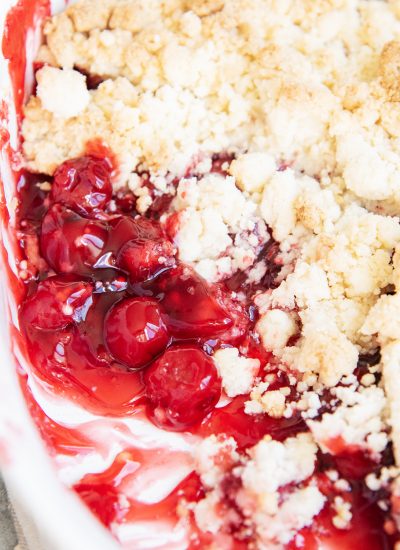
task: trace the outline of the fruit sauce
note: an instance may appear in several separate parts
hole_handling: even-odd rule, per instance
[[[170,200],[161,201],[145,216],[137,215],[134,198],[129,192],[112,195],[111,177],[115,168],[102,151],[92,149],[86,157],[68,161],[57,169],[50,188],[45,177],[24,173],[19,180],[18,238],[26,260],[20,264],[20,276],[25,281],[26,294],[20,306],[19,315],[26,350],[34,375],[52,391],[102,417],[135,417],[147,420],[162,429],[205,437],[213,433],[235,437],[240,453],[254,445],[267,433],[279,441],[308,429],[298,413],[287,419],[277,419],[264,415],[245,415],[243,395],[230,400],[222,395],[221,383],[211,355],[218,347],[237,346],[246,356],[260,359],[260,374],[276,371],[254,331],[257,316],[250,300],[256,288],[246,286],[245,274],[239,273],[225,283],[209,284],[178,259],[171,228],[177,220],[158,221],[169,207]],[[323,471],[333,467],[350,482],[353,517],[349,529],[339,530],[332,526],[332,508],[326,506],[310,528],[304,529],[288,546],[289,550],[330,548],[374,550],[390,549],[393,543],[382,527],[387,518],[376,503],[387,495],[368,492],[362,480],[367,473],[377,470],[379,466],[358,450],[331,456],[319,454],[315,475],[329,503],[335,497],[335,490]],[[120,493],[139,466],[153,461],[148,451],[129,448],[117,455],[110,467],[101,473],[86,474],[73,488],[106,527],[119,522],[160,519],[176,524],[180,502],[196,502],[205,495],[198,475],[192,472],[160,502],[148,505],[135,500],[135,493],[121,500]],[[32,413],[49,448],[52,453],[77,454],[90,448],[91,442],[77,430],[59,425],[48,417],[35,402],[24,375],[20,378]],[[260,288],[272,288],[279,270],[276,260],[277,245],[272,242],[260,254],[269,267]],[[252,542],[242,537],[240,525],[232,528],[226,548],[246,549]],[[200,533],[190,517],[192,536],[191,548],[203,548],[213,541],[211,534]],[[278,372],[276,387],[288,384],[286,375]],[[228,478],[225,505],[229,507],[232,488]],[[223,171],[223,162],[216,158],[213,169]],[[390,452],[385,462],[392,462]]]

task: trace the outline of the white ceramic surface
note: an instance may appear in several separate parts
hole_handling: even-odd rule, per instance
[[[44,550],[112,550],[119,547],[107,532],[82,504],[76,496],[65,488],[57,478],[55,471],[29,414],[17,381],[15,356],[20,356],[15,344],[10,337],[10,323],[16,323],[15,303],[7,283],[5,265],[0,267],[1,308],[0,313],[0,462],[3,474],[17,504],[30,523],[36,527]],[[0,101],[4,98],[9,108],[10,115],[7,125],[11,135],[11,142],[16,148],[17,140],[11,90],[9,81],[7,64],[0,54]],[[15,184],[9,162],[4,152],[0,150],[0,171],[4,182],[7,207],[10,213]],[[9,238],[12,228],[1,223],[1,246],[5,248],[12,271],[15,272],[15,264]],[[0,0],[0,34],[1,36],[6,13],[16,2],[12,0]],[[38,41],[38,33],[31,33],[27,41],[32,60]],[[63,4],[63,0],[53,2],[53,10],[58,8],[57,4]],[[27,67],[27,79],[31,73],[30,67]]]

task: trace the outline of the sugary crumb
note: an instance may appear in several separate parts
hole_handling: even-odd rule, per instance
[[[267,351],[274,351],[284,348],[287,344],[290,338],[295,335],[298,330],[293,314],[277,309],[269,310],[264,313],[256,324],[256,329],[260,335],[263,345]]]
[[[229,397],[233,397],[244,394],[249,393],[253,385],[260,366],[260,361],[257,359],[253,359],[241,356],[237,348],[224,348],[216,351],[213,356],[222,380],[222,384],[225,391]]]
[[[90,101],[90,95],[86,85],[86,78],[77,71],[68,69],[63,70],[48,66],[46,66],[36,72],[37,86],[37,96],[41,102],[41,106],[56,117],[64,119],[68,119],[79,116],[86,108]]]
[[[351,503],[347,502],[340,496],[336,496],[334,499],[333,507],[336,512],[332,519],[333,525],[338,529],[349,529],[351,524],[352,515],[351,508]]]
[[[308,424],[316,441],[322,449],[333,454],[338,454],[347,446],[362,448],[376,457],[384,450],[388,442],[388,438],[385,428],[383,415],[386,405],[386,399],[383,390],[374,385],[366,388],[361,387],[356,391],[351,387],[337,387],[331,392],[340,400],[332,413],[328,412],[323,414],[321,420],[309,420]]]
[[[324,506],[326,499],[313,482],[308,481],[314,470],[317,448],[310,435],[305,433],[285,439],[284,443],[272,440],[268,435],[253,447],[249,449],[248,457],[244,457],[239,461],[235,450],[230,456],[230,469],[224,473],[242,481],[238,488],[230,490],[230,499],[235,499],[236,507],[244,517],[248,532],[252,534],[259,548],[280,546],[289,542],[303,527],[308,526]],[[237,511],[224,507],[222,497],[225,485],[221,469],[215,466],[216,474],[205,480],[207,491],[205,498],[195,505],[195,517],[199,529],[213,533],[226,529],[238,520]],[[212,454],[214,464],[219,464],[219,460],[226,465],[226,455],[224,450],[220,460],[213,450]]]

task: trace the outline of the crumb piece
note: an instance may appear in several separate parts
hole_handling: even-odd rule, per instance
[[[279,487],[291,483],[297,483],[304,480],[313,473],[316,456],[317,448],[310,434],[300,434],[295,437],[287,438],[283,443],[273,440],[267,436],[250,450],[251,460],[243,467],[242,478],[244,486],[249,492],[256,494],[269,493],[275,493]]]
[[[400,101],[400,86],[399,82],[400,64],[400,42],[394,40],[385,44],[380,56],[379,67],[382,80],[382,84],[385,89],[389,101]]]
[[[374,375],[371,373],[367,373],[362,376],[360,381],[363,386],[368,387],[375,384],[376,380]]]
[[[189,9],[193,10],[197,15],[201,17],[208,16],[219,11],[223,8],[224,4],[224,0],[185,0],[184,5]]]
[[[51,190],[51,183],[49,182],[40,182],[42,183],[38,183],[37,186],[41,191],[43,191],[47,192]]]
[[[263,153],[248,153],[237,157],[230,165],[229,170],[230,174],[236,178],[239,188],[250,193],[262,191],[265,185],[272,175],[276,170],[275,160],[270,155]]]
[[[271,517],[270,521],[266,522],[259,514],[257,529],[261,543],[267,544],[276,541],[282,544],[287,544],[292,540],[296,533],[305,527],[311,525],[313,519],[322,509],[326,501],[325,496],[321,493],[317,487],[309,486],[298,490],[289,495],[280,506],[278,513]]]
[[[313,517],[318,514],[323,507],[326,499],[314,485],[302,486],[301,483],[311,475],[314,469],[317,448],[309,434],[299,434],[295,437],[289,438],[282,443],[274,441],[267,437],[262,440],[249,451],[250,458],[245,464],[241,475],[246,496],[238,499],[239,504],[243,504],[243,513],[254,525],[260,545],[268,547],[273,543],[287,544],[301,528],[311,524]],[[296,484],[297,488],[281,497],[277,489],[292,483]]]
[[[197,525],[203,532],[208,532],[216,534],[223,525],[224,521],[219,501],[219,494],[215,491],[211,491],[201,500],[195,504],[194,510],[194,514]]]
[[[224,348],[216,351],[213,356],[220,375],[222,380],[222,385],[227,395],[231,397],[248,393],[251,389],[260,366],[260,361],[257,359],[248,358],[240,355],[238,348]]]
[[[322,406],[322,402],[318,393],[311,391],[303,391],[301,397],[296,404],[296,408],[301,411],[303,418],[314,418],[319,414],[319,410]]]
[[[282,354],[282,358],[290,364],[292,368],[302,373],[313,373],[317,374],[320,382],[327,387],[334,387],[344,376],[352,374],[357,365],[358,357],[358,350],[337,327],[333,319],[329,317],[323,309],[315,308],[310,308],[300,314],[303,324],[302,337],[298,344],[291,348],[286,348]]]
[[[176,197],[172,203],[171,208],[179,213],[179,223],[175,238],[181,260],[192,264],[207,280],[212,282],[233,273],[239,269],[244,270],[252,266],[261,247],[270,238],[263,221],[255,216],[256,204],[245,197],[235,185],[234,178],[221,176],[217,174],[210,174],[201,178],[182,179],[178,185]]]
[[[37,95],[41,101],[43,108],[52,113],[57,117],[68,119],[77,116],[85,110],[90,101],[90,94],[86,86],[86,79],[83,75],[76,71],[67,69],[61,70],[53,67],[45,66],[36,73],[37,83]],[[65,96],[65,90],[68,90],[68,100]]]
[[[291,337],[295,335],[298,329],[292,314],[278,309],[270,310],[263,314],[256,325],[256,330],[260,335],[263,345],[267,351],[272,351],[284,348]]]
[[[80,0],[80,2],[72,5],[66,10],[66,14],[70,17],[77,32],[87,32],[97,28],[102,29],[106,28],[110,14],[111,8],[113,2],[110,0]]]
[[[332,520],[333,525],[338,529],[349,529],[350,527],[352,518],[351,505],[350,503],[345,501],[342,497],[336,496],[334,499],[333,507],[336,513],[333,517]]]
[[[279,390],[275,390],[267,391],[268,384],[262,383],[254,387],[250,395],[250,401],[245,402],[245,412],[248,414],[258,414],[265,413],[274,418],[283,418],[286,408],[286,397],[284,393]]]
[[[202,441],[196,448],[195,455],[196,465],[202,481],[207,487],[212,488],[220,481],[226,471],[230,469],[234,463],[238,461],[239,456],[236,450],[237,444],[233,438],[223,438],[212,435]]]
[[[400,322],[397,312],[399,311],[400,303],[400,292],[393,295],[385,295],[381,296],[375,305],[371,308],[367,317],[361,329],[361,333],[367,335],[377,335],[379,343],[383,345],[393,340],[400,339]]]
[[[385,431],[385,425],[382,417],[386,406],[386,399],[383,390],[375,386],[360,388],[356,391],[353,387],[339,387],[332,389],[332,393],[341,401],[332,413],[324,413],[321,420],[308,420],[307,423],[320,447],[324,450],[333,454],[339,453],[348,446],[354,446],[366,450],[374,457],[378,457],[385,448],[388,442],[388,437]]]

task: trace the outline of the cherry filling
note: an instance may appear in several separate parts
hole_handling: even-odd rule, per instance
[[[91,275],[95,265],[103,253],[108,236],[107,228],[104,223],[96,220],[87,219],[70,209],[60,204],[55,204],[49,210],[44,218],[41,229],[40,247],[43,255],[50,267],[59,273],[74,273],[78,275]]]
[[[211,354],[219,346],[236,345],[244,355],[261,360],[260,375],[275,368],[269,365],[271,357],[261,346],[254,331],[257,315],[250,301],[238,301],[237,293],[249,296],[260,288],[246,286],[245,274],[239,273],[225,283],[209,284],[176,258],[176,250],[169,236],[173,215],[162,224],[159,220],[171,201],[159,201],[157,208],[150,209],[148,218],[137,214],[132,193],[111,195],[111,163],[94,154],[66,162],[56,171],[50,194],[37,185],[41,177],[24,174],[20,187],[22,205],[19,212],[21,243],[25,246],[31,279],[27,281],[27,295],[19,310],[20,323],[26,340],[26,348],[35,373],[61,393],[100,415],[144,415],[159,428],[175,431],[190,431],[202,437],[216,433],[235,437],[240,453],[256,444],[266,433],[281,441],[307,429],[300,415],[279,419],[263,415],[246,415],[243,406],[249,396],[238,396],[225,405],[217,407],[221,394],[221,381]],[[76,490],[107,526],[120,517],[119,493],[112,481],[98,473],[76,485]],[[362,482],[357,480],[355,505],[360,507],[354,517],[375,515],[374,534],[383,521],[374,499],[360,494]],[[272,243],[262,253],[268,268],[261,290],[273,287],[279,268],[275,261],[277,247]],[[317,548],[320,540],[336,538],[335,530],[322,516],[323,534],[312,529],[303,533],[305,548]],[[173,502],[173,517],[181,494],[178,489],[159,505],[149,506],[148,514],[164,515]],[[356,476],[346,470],[347,458],[338,457],[334,466],[349,479]],[[361,469],[363,476],[376,465],[364,463],[353,453],[349,460],[357,459],[357,471]],[[239,548],[247,548],[247,543],[238,541],[243,526],[231,533]],[[53,430],[47,441],[56,441],[55,429],[49,421],[43,430]],[[379,550],[375,543],[368,545],[367,536],[361,538],[364,548]],[[213,542],[197,533],[199,545]],[[368,533],[367,521],[355,523]],[[137,515],[139,507],[132,502],[129,509]],[[214,170],[223,170],[223,166],[214,161]],[[289,381],[281,380],[276,387],[287,386]]]
[[[74,322],[79,322],[84,316],[92,301],[92,296],[93,288],[91,283],[80,281],[73,276],[63,275],[51,277],[39,283],[35,294],[26,300],[21,309],[21,317],[23,317],[25,323],[31,324],[34,328],[44,330],[59,330],[64,328]]]
[[[108,160],[91,156],[88,156],[69,160],[59,166],[54,175],[53,183],[51,191],[51,197],[52,201],[64,204],[83,214],[89,214],[104,208],[111,198],[112,194],[111,175],[111,164]]]
[[[149,298],[139,297],[123,300],[112,307],[106,317],[104,327],[105,341],[109,350],[116,359],[132,368],[140,368],[148,363],[165,350],[169,340],[168,331],[162,319],[161,310],[156,300]]]
[[[174,265],[174,249],[172,244],[167,240],[162,238],[154,240],[141,238],[137,238],[127,242],[122,248],[118,255],[116,265],[128,273],[132,282],[142,282],[158,274],[162,269]]]
[[[189,428],[194,424],[199,423],[207,414],[211,412],[219,400],[221,392],[221,383],[213,360],[203,351],[196,346],[180,345],[171,347],[157,360],[149,367],[144,376],[147,397],[150,401],[152,411],[150,416],[159,427],[180,430]]]
[[[161,294],[161,302],[168,316],[168,326],[173,336],[184,338],[197,338],[217,336],[232,326],[233,320],[213,294],[208,284],[198,276],[194,274],[191,268],[182,265],[165,274],[157,284]]]
[[[222,296],[221,290],[210,286],[190,268],[177,262],[175,248],[166,235],[160,222],[139,216],[133,211],[110,209],[110,163],[93,155],[65,162],[56,172],[51,191],[48,195],[42,193],[29,199],[34,208],[28,213],[22,209],[21,227],[28,233],[39,232],[40,253],[46,261],[38,274],[39,284],[31,280],[29,296],[20,309],[20,320],[28,341],[28,349],[37,372],[49,382],[56,384],[63,380],[63,392],[98,412],[107,411],[117,414],[116,403],[123,405],[119,413],[141,410],[142,387],[150,379],[132,371],[144,368],[158,368],[153,372],[151,389],[145,392],[149,405],[148,410],[151,420],[170,429],[188,430],[210,413],[219,399],[221,388],[214,363],[202,348],[213,351],[208,340],[218,337],[228,344],[232,338],[229,331],[236,323],[230,313],[230,302]],[[181,391],[173,390],[172,379],[165,378],[165,394],[155,392],[157,375],[163,364]],[[184,414],[189,396],[198,394],[198,401],[191,412]],[[123,384],[124,390],[117,401],[106,383],[115,388]],[[246,311],[239,305],[231,310],[236,316],[238,308],[248,322]],[[30,196],[29,186],[25,180],[22,189]],[[197,346],[190,351],[186,346],[188,341]],[[174,356],[175,365],[170,365],[169,356]]]

